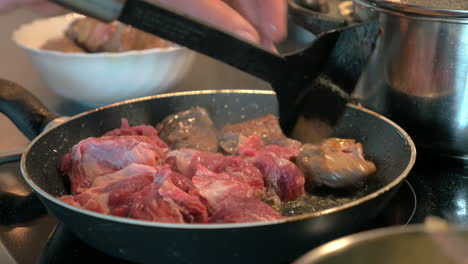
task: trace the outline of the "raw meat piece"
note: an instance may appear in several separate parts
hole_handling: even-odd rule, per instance
[[[183,175],[176,172],[171,171],[170,177],[169,177],[173,184],[183,191],[188,193],[197,194],[198,196],[198,192],[190,179]]]
[[[191,162],[190,166],[192,170],[200,165],[214,172],[219,173],[226,173],[237,177],[241,179],[246,182],[260,194],[264,192],[264,182],[262,173],[252,164],[241,157],[235,156],[225,156],[221,154],[217,153],[199,153],[194,156]]]
[[[66,37],[59,37],[61,38],[57,38],[49,40],[40,47],[42,48],[40,49],[57,51],[67,53],[84,53],[85,51],[78,46],[70,39]]]
[[[158,146],[165,152],[169,151],[168,145],[160,138],[159,138],[157,130],[153,127],[148,125],[140,125],[132,127],[129,124],[127,119],[123,118],[121,121],[121,128],[110,131],[102,136],[145,136],[153,140],[156,146]]]
[[[220,137],[220,145],[224,152],[231,154],[237,153],[240,139],[241,136],[247,137],[254,136],[259,136],[266,146],[272,144],[295,149],[299,149],[302,144],[298,141],[286,137],[283,133],[279,125],[278,119],[270,114],[263,117],[236,124],[227,124],[222,129]]]
[[[146,187],[140,192],[136,193],[133,197],[133,203],[131,206],[129,216],[136,219],[146,220],[159,222],[180,223],[206,223],[208,220],[207,208],[200,200],[198,193],[189,179],[182,175],[176,173],[172,173],[166,166],[165,168],[171,175],[162,185],[154,183]]]
[[[106,174],[112,173],[123,168],[132,163],[142,164],[155,167],[164,163],[165,157],[163,150],[158,146],[149,138],[145,136],[109,136],[98,138],[88,138],[80,142],[73,147],[69,155],[65,155],[62,164],[62,170],[69,176],[71,183],[71,190],[73,194],[81,192],[90,186],[96,177]]]
[[[246,199],[233,197],[230,197],[224,201],[223,206],[219,209],[213,213],[209,220],[210,223],[232,223],[253,222],[270,221],[277,220],[285,218],[268,205],[256,198],[250,198]]]
[[[293,159],[298,155],[298,151],[296,149],[271,145],[264,146],[259,136],[250,136],[252,137],[242,139],[242,141],[239,146],[239,154],[251,161],[263,174],[265,183],[267,187],[273,189],[282,201],[290,201],[295,199],[304,193],[304,184],[305,180],[302,172],[288,159]]]
[[[333,188],[343,188],[354,187],[362,184],[365,178],[376,171],[376,167],[374,163],[365,159],[363,151],[362,144],[358,143],[354,140],[350,139],[331,138],[323,141],[323,143],[318,145],[305,144],[302,148],[300,154],[297,159],[297,164],[304,172],[307,179],[308,185],[316,186],[320,186],[324,185]]]
[[[163,200],[167,202],[171,201],[175,204],[177,209],[182,213],[185,223],[206,223],[208,220],[208,216],[207,209],[198,196],[190,193],[192,190],[193,192],[192,186],[188,186],[189,193],[185,192],[178,187],[174,182],[174,178],[170,178],[173,180],[169,180],[164,183],[159,190],[159,194]]]
[[[275,154],[262,151],[258,151],[254,157],[254,165],[262,172],[267,187],[274,189],[276,193],[281,199],[284,202],[293,200],[305,193],[304,185],[305,179],[302,172],[295,164],[288,160],[282,158],[278,158]]]
[[[96,177],[96,178],[92,183],[90,187],[92,188],[99,187],[104,187],[112,183],[123,179],[124,178],[134,176],[147,176],[154,177],[154,181],[155,181],[161,184],[169,177],[171,172],[166,170],[157,170],[155,167],[133,163],[116,172]]]
[[[258,151],[262,151],[272,153],[276,155],[277,157],[282,158],[289,160],[294,160],[299,154],[299,149],[295,148],[286,147],[282,147],[277,145],[267,145],[265,146],[263,142],[259,136],[252,136],[248,137],[240,137],[239,148],[239,155],[244,156],[254,156]]]
[[[195,175],[192,179],[193,183],[198,190],[200,194],[206,201],[209,212],[213,212],[222,207],[223,207],[223,203],[228,197],[247,198],[251,198],[256,196],[254,189],[246,182],[242,179],[226,173],[215,173],[200,165],[197,170]]]
[[[206,152],[216,152],[218,149],[218,132],[206,109],[200,107],[196,107],[186,111],[174,114],[168,116],[156,126],[161,138],[173,149],[189,148]]]
[[[177,173],[173,173],[168,166],[160,166],[157,168],[136,164],[131,164],[125,168],[112,174],[98,177],[94,183],[97,187],[90,188],[79,194],[74,196],[70,195],[62,196],[60,200],[77,207],[97,212],[116,216],[129,217],[136,219],[175,223],[206,223],[208,219],[207,209],[200,200],[197,191],[191,182],[184,176]]]
[[[174,202],[170,200],[166,201],[159,196],[158,191],[160,187],[158,184],[150,184],[141,191],[133,195],[133,202],[130,208],[129,213],[129,217],[134,219],[158,222],[167,223],[184,223],[183,215],[178,209]]]
[[[178,151],[173,151],[169,153],[166,162],[172,165],[173,169],[183,174],[189,178],[192,178],[198,168],[199,164],[211,171],[218,173],[227,173],[240,178],[246,182],[260,194],[264,193],[264,183],[263,176],[259,170],[249,162],[238,156],[225,156],[219,153],[199,152],[187,149],[183,149]]]
[[[193,158],[198,152],[197,150],[182,148],[184,149],[174,150],[168,153],[166,159],[165,163],[171,165],[172,169],[179,172],[184,175],[190,178],[193,176],[194,172],[191,168],[190,165]]]
[[[132,194],[142,189],[146,186],[151,184],[154,180],[154,176],[142,175],[134,175],[136,176],[122,177],[118,180],[110,181],[102,187],[90,188],[79,194],[74,196],[70,195],[61,196],[60,200],[73,206],[92,211],[104,214],[107,214],[124,217],[128,216],[128,210],[133,198],[132,199]]]
[[[153,35],[125,25],[117,21],[110,23],[103,23],[95,19],[88,17],[75,19],[65,33],[67,37],[84,47],[89,52],[121,52],[133,50],[139,50],[155,48],[163,48],[171,46],[172,43]]]

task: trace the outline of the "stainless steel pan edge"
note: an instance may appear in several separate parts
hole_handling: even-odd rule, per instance
[[[377,191],[347,204],[318,212],[297,216],[275,221],[249,223],[229,224],[173,224],[157,223],[104,215],[81,209],[71,206],[60,201],[39,187],[30,177],[26,168],[26,158],[32,146],[43,137],[60,126],[57,126],[36,137],[27,147],[21,159],[21,169],[23,177],[30,186],[36,192],[51,202],[79,213],[110,221],[152,227],[158,227],[184,229],[212,229],[235,228],[241,228],[279,224],[312,218],[337,212],[353,207],[375,198],[389,191],[401,183],[408,175],[414,165],[416,158],[416,148],[411,138],[402,128],[392,121],[385,117],[374,112],[356,105],[348,104],[349,107],[361,110],[377,117],[392,125],[407,141],[411,150],[411,157],[409,162],[405,169],[396,179]],[[232,93],[240,93],[274,95],[274,92],[261,90],[207,90],[203,91],[194,91],[170,93],[134,99],[91,110],[72,117],[60,125],[65,124],[73,120],[90,114],[94,112],[119,106],[123,104],[129,104],[136,102],[161,98],[182,96],[186,95],[203,94]]]

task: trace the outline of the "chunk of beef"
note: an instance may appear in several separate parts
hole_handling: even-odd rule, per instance
[[[121,128],[112,130],[104,134],[103,136],[145,136],[153,140],[155,145],[160,147],[166,153],[169,149],[168,145],[158,136],[158,132],[154,127],[147,125],[140,125],[132,127],[129,124],[127,119],[123,118],[121,121]]]
[[[95,178],[90,187],[91,188],[104,187],[112,183],[129,177],[136,176],[145,176],[154,177],[154,181],[159,182],[161,185],[166,179],[166,178],[170,177],[170,174],[166,173],[166,170],[158,171],[155,167],[144,165],[132,163],[124,168],[113,173],[103,175]]]
[[[282,216],[271,207],[260,200],[256,198],[244,198],[230,197],[224,201],[223,206],[217,210],[212,215],[209,220],[210,223],[240,223],[251,222],[272,221],[277,220],[285,218]]]
[[[307,179],[308,185],[316,186],[320,186],[324,185],[333,188],[343,188],[354,187],[361,184],[365,178],[376,171],[376,167],[374,163],[365,159],[364,156],[362,145],[351,139],[331,138],[326,140],[321,144],[317,145],[305,144],[302,148],[301,152],[297,159],[297,164],[305,173]]]
[[[202,152],[198,152],[187,149],[182,149],[184,150],[173,151],[169,153],[166,162],[172,165],[175,170],[180,172],[191,179],[200,165],[211,171],[218,173],[227,173],[240,178],[246,182],[260,194],[264,193],[264,183],[263,176],[259,170],[249,162],[242,157],[234,156],[225,156],[219,153]]]
[[[106,43],[110,42],[115,32],[115,24],[109,23],[102,23],[95,19],[91,18],[80,18],[73,21],[70,25],[66,32],[66,36],[83,47],[90,52],[100,52],[105,51],[105,47]]]
[[[239,154],[251,161],[262,173],[267,187],[273,189],[282,201],[290,201],[305,193],[304,185],[305,181],[303,174],[299,168],[288,159],[294,159],[297,154],[298,156],[298,151],[292,148],[270,145],[264,146],[262,140],[257,136],[252,136],[243,140],[239,146]]]
[[[77,195],[67,195],[60,198],[63,201],[73,206],[105,214],[124,217],[129,217],[142,220],[177,223],[206,223],[208,219],[207,209],[201,201],[195,188],[188,178],[182,175],[172,172],[168,166],[160,166],[156,168],[137,164],[131,164],[125,168],[112,174],[98,177],[94,183],[97,187],[90,188]]]
[[[274,154],[269,152],[259,151],[254,157],[254,165],[262,172],[267,187],[273,189],[280,198],[281,200],[285,202],[293,200],[305,193],[304,185],[305,183],[305,179],[302,172],[295,164],[288,160],[278,157]]]
[[[87,51],[92,52],[121,52],[133,50],[140,50],[154,48],[163,48],[171,46],[172,43],[153,35],[125,25],[119,22],[104,23],[89,17],[75,19],[66,32],[66,36],[86,48]]]
[[[260,137],[265,145],[273,144],[278,146],[287,147],[295,149],[299,149],[302,144],[298,141],[287,138],[283,133],[279,125],[278,119],[270,114],[263,117],[236,124],[228,124],[223,127],[220,137],[220,145],[223,151],[229,154],[235,154],[238,150],[238,146],[240,142],[241,136],[245,137],[256,136]]]
[[[239,155],[248,157],[253,156],[259,151],[267,152],[275,154],[275,156],[289,160],[294,160],[298,156],[300,151],[297,148],[283,147],[276,145],[265,145],[259,136],[254,136],[247,137],[241,137],[240,139],[238,153],[239,151]]]
[[[246,182],[242,179],[226,173],[215,173],[200,165],[197,170],[195,175],[192,179],[193,183],[198,190],[200,194],[206,201],[209,212],[213,212],[222,207],[223,207],[223,201],[230,197],[247,198],[257,197],[253,188]]]
[[[112,173],[123,168],[132,163],[148,165],[154,167],[164,163],[165,157],[163,150],[149,138],[145,136],[107,136],[99,138],[88,138],[74,145],[70,153],[64,156],[62,163],[62,170],[69,176],[71,183],[71,190],[73,194],[81,192],[90,186],[96,177],[106,174]]]
[[[140,192],[133,195],[133,203],[130,208],[130,217],[137,219],[160,222],[179,223],[206,223],[208,219],[207,209],[200,199],[197,191],[189,179],[182,175],[175,173],[171,173],[171,176],[161,185],[155,182],[145,188]]]
[[[70,39],[67,37],[63,36],[63,37],[56,38],[48,40],[48,41],[41,46],[41,49],[45,50],[49,50],[62,52],[67,53],[84,53],[85,51],[77,45]]]
[[[183,215],[178,209],[175,203],[171,200],[165,201],[158,193],[160,186],[157,184],[150,184],[141,191],[133,195],[133,202],[130,208],[129,213],[129,217],[134,219],[158,222],[167,223],[184,223]]]
[[[196,168],[200,165],[214,172],[219,173],[226,173],[232,175],[241,179],[249,184],[258,194],[262,194],[264,191],[264,182],[262,173],[252,164],[241,157],[235,156],[225,156],[221,154],[207,153],[198,153],[193,158],[190,165],[192,169]]]
[[[165,201],[171,201],[175,204],[177,209],[182,213],[185,223],[206,223],[208,220],[208,215],[206,206],[203,204],[198,195],[198,190],[194,190],[194,185],[190,184],[190,186],[187,186],[188,193],[178,187],[174,182],[174,178],[172,176],[171,180],[166,180],[159,190],[159,194],[161,198]]]
[[[132,194],[143,189],[146,186],[152,184],[154,177],[146,175],[133,175],[135,176],[125,177],[108,182],[100,187],[90,188],[75,196],[69,195],[62,196],[60,200],[73,206],[84,209],[104,214],[124,217],[128,216],[129,207],[133,199]]]
[[[161,138],[173,149],[189,148],[205,152],[216,152],[218,149],[218,132],[206,109],[200,107],[196,107],[185,111],[168,116],[156,126]]]
[[[169,178],[175,186],[176,186],[180,189],[185,192],[199,196],[198,191],[195,187],[190,179],[183,175],[176,172],[171,171],[170,177]]]
[[[197,151],[192,149],[188,149],[182,148],[184,149],[174,150],[168,153],[165,162],[171,166],[173,170],[177,171],[186,176],[189,178],[193,177],[194,172],[193,172],[191,167],[190,167],[193,157],[199,152]]]

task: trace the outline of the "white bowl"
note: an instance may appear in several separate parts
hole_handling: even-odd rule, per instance
[[[33,21],[32,23],[20,26],[13,34],[13,39],[15,43],[27,51],[35,67],[46,85],[58,94],[64,97],[92,107],[96,107],[121,101],[165,92],[186,75],[192,64],[195,53],[189,49],[175,45],[167,48],[162,48],[114,53],[68,53],[39,49],[47,40],[63,36],[65,30],[74,19],[80,16],[76,14],[68,14],[66,15]]]

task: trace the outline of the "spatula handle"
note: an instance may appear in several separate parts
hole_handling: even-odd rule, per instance
[[[68,8],[73,10],[78,13],[88,16],[90,16],[105,22],[109,22],[117,20],[123,8],[125,0],[49,0],[51,1]]]

